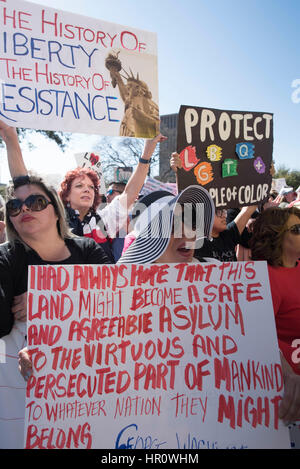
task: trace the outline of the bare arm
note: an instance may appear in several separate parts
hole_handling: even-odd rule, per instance
[[[8,161],[10,173],[12,178],[19,176],[27,175],[28,173],[25,164],[23,160],[22,154],[18,139],[18,136],[15,128],[9,126],[4,122],[0,120],[0,135],[5,143],[6,145]]]
[[[171,169],[175,172],[176,176],[176,183],[178,187],[178,177],[177,170],[178,168],[182,168],[182,163],[179,154],[176,152],[171,153],[170,164]]]
[[[143,185],[149,169],[149,164],[141,163],[139,162],[127,183],[124,191],[119,197],[120,202],[126,204],[128,208],[135,202]],[[146,140],[145,143],[143,153],[141,157],[142,159],[150,161],[152,155],[156,147],[157,143],[161,142],[166,140],[167,138],[160,134],[155,137],[156,138]]]
[[[246,207],[243,207],[239,213],[234,220],[240,234],[243,232],[251,216],[255,211],[257,208],[257,206],[250,206]]]

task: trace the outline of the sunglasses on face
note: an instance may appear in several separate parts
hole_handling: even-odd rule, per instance
[[[294,225],[284,231],[289,231],[291,233],[295,235],[300,235],[300,224],[296,224]]]
[[[44,195],[38,194],[32,194],[24,200],[18,199],[12,199],[7,202],[6,207],[7,213],[10,217],[14,217],[20,214],[24,203],[28,209],[32,211],[37,212],[44,210],[49,205],[53,205],[52,202],[47,199]]]

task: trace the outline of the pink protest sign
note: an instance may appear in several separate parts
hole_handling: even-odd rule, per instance
[[[1,84],[0,117],[12,125],[22,127],[106,135],[150,138],[158,133],[159,123],[156,35],[149,32],[78,15],[21,0],[1,0],[0,5],[0,80]]]
[[[283,390],[283,383],[266,264],[261,262],[215,264],[203,263],[170,265],[34,266],[29,267],[28,312],[28,343],[31,351],[34,373],[27,383],[25,448],[106,448],[151,449],[250,448],[289,448],[288,430],[278,418],[278,410]]]

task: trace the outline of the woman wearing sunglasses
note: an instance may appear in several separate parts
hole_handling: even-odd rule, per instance
[[[274,207],[263,211],[253,224],[253,233],[250,243],[252,260],[267,260],[269,275],[279,346],[281,353],[286,394],[290,394],[290,398],[284,401],[280,411],[282,419],[290,421],[300,418],[300,365],[295,347],[296,341],[300,339],[300,210],[296,208],[280,208]]]
[[[28,270],[28,265],[71,264],[101,264],[110,262],[102,249],[93,239],[79,238],[72,235],[66,222],[64,208],[55,190],[47,186],[38,176],[22,176],[14,180],[14,184],[9,187],[6,208],[6,226],[8,242],[0,246],[0,331],[1,343],[5,351],[5,364],[0,365],[0,448],[21,448],[23,444],[25,397],[25,387],[18,370],[17,359],[18,353],[26,344],[26,298]]]
[[[6,226],[8,242],[0,247],[0,276],[2,296],[0,298],[0,336],[8,334],[13,326],[13,316],[10,311],[13,296],[26,292],[27,284],[27,266],[31,264],[55,264],[64,263],[68,264],[83,263],[101,264],[109,262],[103,250],[93,240],[74,237],[66,224],[63,206],[55,190],[45,184],[42,179],[37,176],[22,176],[14,179],[13,185],[8,188],[8,199],[6,205]]]

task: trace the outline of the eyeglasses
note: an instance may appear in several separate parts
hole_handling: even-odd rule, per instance
[[[32,194],[24,200],[16,199],[12,199],[7,202],[6,205],[7,214],[11,217],[15,217],[20,214],[24,203],[28,209],[32,211],[37,212],[44,210],[49,205],[53,203],[47,199],[44,195],[40,194]]]
[[[227,210],[225,209],[217,209],[215,213],[216,216],[219,217],[226,217],[227,215]]]
[[[285,232],[288,231],[295,235],[300,235],[300,224],[296,224],[294,225],[289,228],[285,230]]]

